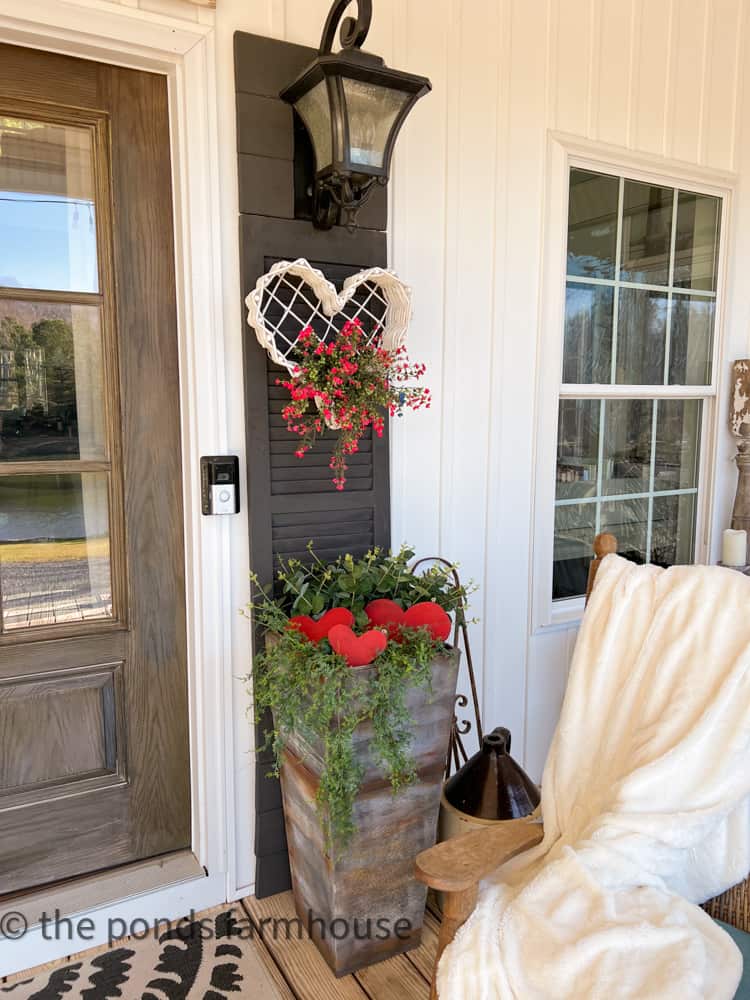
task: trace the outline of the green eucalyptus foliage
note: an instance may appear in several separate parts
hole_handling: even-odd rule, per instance
[[[325,639],[316,645],[288,625],[289,617],[298,614],[316,615],[335,606],[349,607],[361,627],[368,623],[363,607],[378,596],[395,600],[406,608],[419,601],[434,600],[448,611],[462,612],[465,588],[457,588],[447,568],[430,569],[422,576],[413,576],[407,568],[414,552],[404,547],[393,556],[376,549],[357,562],[348,554],[327,565],[314,556],[310,566],[291,559],[281,565],[274,600],[261,590],[255,578],[257,600],[249,607],[257,627],[267,634],[265,648],[255,658],[252,684],[256,721],[261,722],[269,709],[274,722],[265,732],[265,747],[272,747],[275,759],[273,774],[278,775],[284,748],[292,732],[322,752],[323,766],[316,802],[330,853],[345,846],[354,831],[353,808],[362,778],[361,766],[356,759],[352,740],[357,726],[369,720],[373,728],[370,749],[388,777],[395,794],[416,779],[416,769],[410,753],[413,721],[406,702],[409,690],[415,687],[430,691],[433,660],[446,648],[424,629],[403,629],[401,643],[391,641],[370,668],[350,668],[342,656],[335,654]]]
[[[364,628],[369,623],[363,609],[369,602],[378,598],[388,598],[406,608],[423,601],[434,601],[449,613],[463,609],[468,592],[467,588],[456,586],[450,568],[438,564],[432,565],[423,573],[413,574],[408,567],[414,558],[414,551],[405,545],[394,555],[376,547],[357,561],[349,553],[327,564],[316,556],[312,544],[307,546],[313,561],[280,560],[275,591],[280,599],[280,605],[291,615],[317,615],[329,608],[340,606],[350,609],[355,616],[357,627]]]

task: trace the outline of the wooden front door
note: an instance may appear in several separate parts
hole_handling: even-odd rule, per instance
[[[167,80],[161,76],[0,44],[0,895],[189,847],[190,831],[186,642],[178,368]]]

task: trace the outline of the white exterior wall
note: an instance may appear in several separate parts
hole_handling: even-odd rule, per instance
[[[427,363],[436,401],[431,411],[396,420],[392,440],[393,543],[408,539],[422,555],[440,553],[461,562],[462,575],[480,584],[472,610],[480,620],[472,633],[487,728],[503,723],[514,731],[514,753],[539,777],[564,690],[576,626],[532,628],[532,606],[537,438],[556,434],[551,420],[538,427],[539,386],[547,344],[558,344],[563,325],[542,329],[542,267],[551,169],[549,133],[566,133],[610,148],[610,156],[642,156],[645,168],[677,176],[700,167],[736,175],[731,209],[724,339],[726,362],[749,353],[750,285],[745,278],[750,249],[750,77],[747,72],[750,0],[475,0],[374,0],[374,23],[367,45],[392,65],[430,76],[434,92],[418,104],[400,137],[391,184],[391,264],[413,287],[415,315],[409,343],[412,356]],[[244,458],[242,336],[237,320],[239,285],[233,34],[238,29],[317,46],[330,0],[219,0],[216,13],[176,0],[118,0],[129,8],[216,25],[225,324],[230,333],[225,349],[229,447]],[[251,739],[242,682],[234,680],[236,892],[247,891],[253,883]],[[711,552],[717,559],[720,530],[728,521],[735,481],[730,436],[719,433]],[[237,608],[247,600],[247,537],[238,526],[232,538],[232,594]],[[249,669],[248,636],[244,622],[231,621],[234,679]],[[722,408],[726,397],[728,363],[722,367]],[[101,0],[77,0],[84,7]]]
[[[412,356],[426,361],[437,401],[431,411],[395,421],[392,455],[393,541],[409,540],[420,553],[441,553],[460,562],[463,575],[480,583],[473,610],[482,622],[473,628],[474,655],[480,667],[485,727],[506,724],[514,731],[514,749],[538,778],[561,703],[576,627],[531,627],[536,446],[537,383],[548,337],[562,338],[562,329],[540,329],[549,132],[566,133],[644,157],[644,167],[674,175],[698,166],[738,175],[729,226],[725,360],[747,355],[750,289],[744,275],[749,257],[750,81],[746,72],[749,5],[747,0],[486,0],[469,4],[456,0],[376,0],[372,33],[366,44],[392,65],[430,76],[434,91],[417,105],[399,140],[391,189],[391,264],[413,288],[415,313],[409,343]],[[316,46],[329,0],[273,0],[255,5],[250,18],[245,2],[219,0],[217,22]],[[728,520],[734,486],[731,444],[720,422],[712,552],[716,559],[719,532]],[[553,437],[556,429],[549,420],[538,432]]]
[[[471,632],[486,727],[507,724],[514,733],[514,751],[538,779],[562,701],[576,626],[532,628],[532,601],[536,476],[555,472],[536,468],[536,433],[555,437],[554,425],[537,427],[538,383],[548,338],[562,338],[562,329],[541,329],[542,278],[550,132],[565,133],[624,151],[623,171],[635,153],[647,168],[676,176],[700,167],[737,175],[730,216],[724,220],[729,246],[724,338],[725,362],[750,351],[750,285],[745,278],[750,249],[750,78],[747,72],[750,11],[749,0],[477,0],[375,0],[373,25],[366,47],[383,55],[390,65],[430,76],[434,90],[416,106],[396,146],[389,227],[392,265],[413,288],[414,318],[408,343],[413,357],[425,361],[436,399],[432,409],[395,422],[392,437],[393,544],[408,540],[422,554],[440,553],[460,562],[463,577],[479,584],[472,611],[480,620]],[[233,311],[238,279],[236,175],[232,35],[240,29],[317,47],[330,0],[218,0],[217,23],[222,171],[226,196],[224,284]],[[711,551],[716,560],[721,530],[728,522],[735,482],[731,442],[720,419]],[[244,799],[251,775],[241,712],[237,721],[237,795]],[[175,6],[182,0],[140,0],[142,7]],[[252,879],[248,857],[240,850],[236,865]],[[720,406],[724,406],[729,364],[723,364]],[[233,397],[241,407],[241,384],[234,374]],[[238,801],[238,818],[247,814],[247,802]],[[188,7],[189,16],[211,17]]]

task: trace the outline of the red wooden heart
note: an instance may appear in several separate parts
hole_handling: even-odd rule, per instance
[[[386,628],[391,639],[396,639],[400,632],[400,627],[404,617],[404,610],[396,603],[389,599],[376,599],[369,603],[364,610],[372,626]]]
[[[426,627],[434,639],[440,641],[445,641],[450,634],[452,625],[450,617],[436,602],[420,602],[405,611],[402,623],[404,627],[415,628]]]
[[[327,637],[332,627],[339,625],[345,625],[350,626],[354,624],[354,616],[350,610],[342,607],[337,607],[329,610],[317,621],[306,615],[296,616],[289,620],[289,625],[303,634],[313,643],[319,643],[322,639]]]
[[[388,640],[384,633],[376,629],[371,630],[359,636],[356,635],[348,625],[339,624],[334,626],[328,634],[328,640],[334,652],[343,656],[350,667],[364,666],[369,664],[386,648]]]

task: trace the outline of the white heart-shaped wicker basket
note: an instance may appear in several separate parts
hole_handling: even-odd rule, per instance
[[[246,298],[248,324],[254,329],[259,343],[266,350],[273,361],[291,371],[296,363],[296,340],[300,332],[308,326],[325,342],[336,334],[347,320],[359,319],[369,342],[381,336],[383,348],[393,351],[404,344],[411,315],[411,290],[393,271],[377,267],[366,269],[345,279],[341,294],[322,272],[301,258],[292,262],[278,261],[257,282],[255,288]]]

